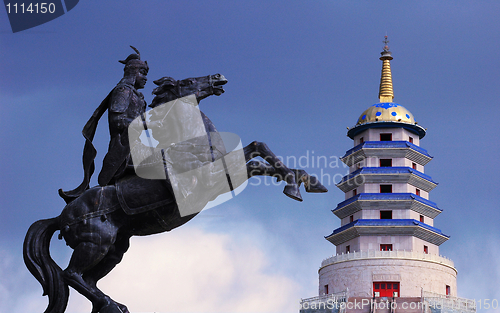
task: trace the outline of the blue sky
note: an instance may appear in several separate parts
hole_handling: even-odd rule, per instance
[[[441,254],[454,260],[458,273],[458,296],[477,299],[500,299],[500,247],[499,206],[498,127],[500,88],[500,3],[493,1],[303,1],[81,1],[75,8],[60,18],[32,29],[12,34],[5,11],[0,9],[0,104],[3,114],[0,139],[2,145],[0,187],[0,312],[32,312],[44,310],[46,305],[37,281],[27,272],[22,261],[22,244],[26,230],[35,220],[57,216],[65,205],[56,190],[73,188],[82,181],[82,127],[101,101],[123,76],[120,61],[132,52],[128,45],[136,46],[150,66],[149,81],[143,91],[149,104],[154,80],[166,75],[178,79],[221,73],[229,80],[223,95],[202,100],[200,107],[220,130],[238,134],[245,145],[254,140],[264,141],[277,155],[310,161],[304,168],[320,176],[330,192],[318,195],[302,193],[305,202],[299,203],[287,198],[271,180],[250,180],[247,189],[233,200],[205,212],[186,225],[167,234],[135,239],[123,262],[99,286],[137,312],[284,312],[297,311],[299,298],[317,295],[317,271],[322,260],[334,254],[334,247],[323,238],[341,223],[330,211],[345,197],[334,185],[348,169],[335,161],[353,146],[345,129],[354,125],[361,112],[377,101],[383,35],[388,34],[393,55],[392,67],[395,101],[409,109],[428,133],[420,144],[435,158],[424,169],[439,185],[429,196],[443,211],[434,224],[452,238],[440,247]],[[105,117],[96,132],[97,170],[107,147],[109,138]],[[68,312],[90,312],[90,304],[72,291]],[[71,251],[54,239],[53,256],[65,268]],[[314,156],[325,156],[333,161],[326,167],[312,162]],[[141,273],[137,268],[147,260],[157,260]]]

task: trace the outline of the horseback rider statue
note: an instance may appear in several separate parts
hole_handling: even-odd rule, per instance
[[[219,74],[176,80],[170,77],[164,77],[153,82],[158,86],[153,92],[152,110],[146,112],[146,103],[142,94],[138,90],[145,88],[148,64],[141,60],[139,51],[133,47],[135,52],[120,62],[125,65],[123,78],[101,103],[84,127],[82,133],[86,141],[83,153],[84,178],[82,183],[74,190],[66,191],[59,190],[59,194],[67,203],[60,215],[34,222],[27,232],[23,247],[23,256],[27,268],[40,283],[49,301],[46,313],[64,313],[69,299],[69,287],[73,288],[92,302],[92,313],[129,313],[126,306],[112,299],[97,287],[97,282],[105,276],[118,264],[129,247],[131,236],[145,236],[165,232],[181,226],[196,216],[207,204],[218,196],[241,187],[251,176],[268,176],[286,182],[283,193],[294,200],[303,201],[299,189],[302,184],[307,193],[323,193],[328,191],[314,175],[309,175],[304,169],[289,169],[264,142],[254,141],[242,148],[238,137],[218,132],[211,120],[197,108],[200,100],[213,95],[218,96],[224,92],[223,86],[228,82],[223,75]],[[99,186],[89,187],[90,180],[95,168],[94,161],[97,152],[92,143],[99,120],[107,109],[111,141],[98,178]],[[64,270],[50,257],[50,243],[55,231],[59,231],[59,238],[74,250],[68,265]],[[158,143],[156,147],[143,144],[140,135],[150,130]],[[165,174],[162,178],[141,177],[141,165],[146,173],[159,170]],[[264,160],[253,160],[258,157]]]

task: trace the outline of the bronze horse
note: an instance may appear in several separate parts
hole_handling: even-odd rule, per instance
[[[129,239],[133,236],[144,236],[169,231],[184,224],[194,217],[197,213],[181,217],[168,180],[143,179],[132,173],[110,186],[96,186],[87,190],[78,198],[67,204],[59,216],[34,222],[29,229],[24,242],[23,255],[27,267],[43,287],[44,295],[48,295],[49,303],[45,313],[64,313],[69,297],[69,285],[91,301],[93,306],[92,313],[125,313],[129,312],[125,305],[116,302],[97,288],[96,283],[107,274],[118,264],[129,247]],[[271,151],[264,143],[254,141],[243,149],[247,168],[248,178],[257,175],[272,176],[287,183],[283,193],[296,200],[302,201],[298,187],[303,183],[307,192],[327,192],[326,188],[314,177],[301,170],[288,169]],[[221,86],[228,82],[221,74],[178,80],[167,77],[154,81],[158,86],[153,92],[156,96],[151,105],[153,107],[174,99],[194,94],[198,102],[211,95],[221,95],[224,91]],[[57,230],[61,231],[58,237],[74,250],[67,268],[62,270],[50,256],[49,247],[52,236]],[[207,133],[217,133],[216,129],[212,122],[202,113],[203,122]],[[251,160],[256,157],[262,157],[266,162]],[[213,161],[222,156],[216,156]]]

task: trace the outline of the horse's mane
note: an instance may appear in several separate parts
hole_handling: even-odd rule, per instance
[[[171,100],[173,95],[170,91],[172,87],[176,86],[177,81],[171,77],[163,77],[153,82],[158,86],[152,92],[155,96],[150,105],[148,105],[152,108]]]

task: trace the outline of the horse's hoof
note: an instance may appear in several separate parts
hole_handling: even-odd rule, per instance
[[[304,183],[304,185],[306,192],[313,193],[324,193],[328,191],[328,189],[322,185],[320,181],[314,176],[309,176],[307,180]]]
[[[323,193],[328,191],[315,176],[312,176],[308,174],[303,170],[296,169],[292,170],[295,172],[297,182],[299,187],[303,182],[306,192],[311,193]]]
[[[299,201],[303,201],[299,190],[299,186],[295,184],[293,184],[285,186],[283,193],[289,197],[295,200]]]

